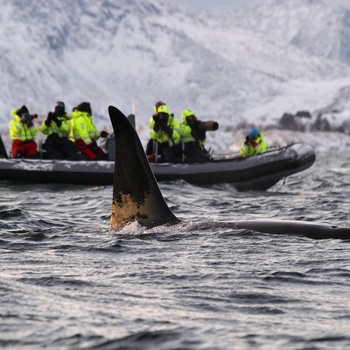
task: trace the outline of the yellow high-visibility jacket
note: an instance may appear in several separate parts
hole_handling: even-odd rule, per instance
[[[11,114],[13,118],[10,122],[9,125],[9,132],[11,140],[29,141],[34,140],[39,131],[37,127],[32,123],[22,123],[20,117],[17,113],[20,111],[17,109],[13,109],[15,110],[12,110]]]
[[[259,133],[259,137],[253,142],[246,142],[246,140],[242,146],[241,145],[240,152],[241,156],[245,158],[245,157],[249,157],[254,155],[261,154],[265,153],[267,149],[267,145],[266,141],[263,140],[263,136],[262,133]]]
[[[168,142],[169,146],[173,146],[179,143],[180,139],[179,127],[179,123],[177,119],[176,119],[171,115],[169,115],[169,118],[167,124],[173,131],[171,136],[170,136],[164,131],[160,129],[159,130],[155,130],[155,123],[150,123],[150,127],[152,124],[152,127],[150,133],[151,139],[155,140],[160,143]]]
[[[57,116],[57,119],[61,121],[62,122],[59,128],[58,126],[54,120],[52,120],[49,126],[47,125],[45,120],[40,126],[40,130],[43,134],[48,135],[50,135],[54,133],[59,134],[57,135],[61,137],[65,137],[69,138],[71,132],[72,126],[72,120],[69,115],[66,112],[65,114],[61,116]]]
[[[100,134],[93,121],[89,113],[81,111],[75,109],[72,113],[73,134],[75,140],[82,139],[85,144],[87,145],[94,141],[98,139]]]

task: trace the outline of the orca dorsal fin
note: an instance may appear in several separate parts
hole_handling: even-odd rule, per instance
[[[149,228],[166,224],[174,224],[179,222],[166,203],[162,195],[152,170],[149,164],[140,140],[136,131],[129,120],[120,110],[113,106],[109,106],[108,110],[114,131],[115,139],[115,165],[113,187],[113,197],[112,210],[110,222],[110,227],[114,230],[122,228],[125,224],[136,221],[141,225]]]

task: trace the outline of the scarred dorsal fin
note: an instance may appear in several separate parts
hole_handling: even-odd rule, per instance
[[[110,222],[110,227],[114,230],[119,229],[129,222],[137,221],[143,226],[148,228],[166,224],[174,224],[179,222],[166,203],[162,195],[150,166],[139,138],[133,126],[124,114],[114,106],[109,106],[109,113],[114,131],[115,139],[115,164],[113,194],[112,212]]]

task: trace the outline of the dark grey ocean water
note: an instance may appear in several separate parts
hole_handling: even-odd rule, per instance
[[[0,298],[0,349],[7,349],[288,349],[350,349],[350,241],[334,240],[314,240],[297,236],[279,236],[231,229],[219,223],[242,219],[269,218],[305,220],[350,227],[350,154],[320,154],[315,165],[306,171],[288,178],[285,184],[281,182],[266,192],[237,192],[228,185],[203,188],[181,182],[161,183],[161,189],[174,214],[186,222],[173,227],[161,227],[147,231],[132,224],[119,233],[109,232],[108,226],[112,197],[112,187],[95,187],[52,185],[30,185],[0,182]],[[207,223],[199,226],[192,223]]]

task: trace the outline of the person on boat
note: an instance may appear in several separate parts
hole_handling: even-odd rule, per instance
[[[267,145],[266,141],[263,140],[263,136],[262,133],[257,130],[258,129],[253,128],[246,137],[245,140],[240,149],[240,154],[243,158],[265,153],[267,149]]]
[[[180,154],[184,154],[184,161],[189,163],[196,162],[207,162],[210,158],[209,152],[205,149],[204,144],[206,140],[206,131],[213,130],[217,130],[219,126],[217,122],[209,121],[205,122],[198,120],[193,111],[189,109],[182,110],[182,122],[180,125],[180,143],[178,147],[182,147]]]
[[[150,134],[151,139],[148,144],[146,148],[146,154],[150,155],[161,158],[156,161],[165,162],[174,162],[174,146],[178,144],[180,139],[179,128],[179,123],[177,119],[170,112],[167,106],[163,102],[159,101],[159,105],[155,104],[155,113],[152,117],[152,119],[149,124],[151,129]]]
[[[153,129],[155,121],[154,117],[156,116],[158,112],[158,108],[163,105],[167,106],[166,105],[163,101],[157,101],[154,106],[153,109],[154,109],[154,113],[150,118],[149,124],[148,124],[151,130],[152,129]],[[153,140],[149,140],[150,142]]]
[[[108,160],[108,154],[103,151],[101,147],[99,147],[96,141],[100,138],[98,137],[106,138],[109,134],[105,131],[99,132],[92,119],[92,113],[91,106],[89,102],[84,102],[75,107],[74,106],[72,113],[72,117],[73,133],[76,147],[83,155],[87,160]]]
[[[49,112],[46,120],[40,125],[40,131],[47,136],[43,146],[46,151],[45,154],[45,158],[50,159],[62,159],[79,160],[83,158],[78,153],[74,143],[69,139],[72,134],[72,118],[66,113],[64,101],[57,101],[54,112]]]
[[[33,119],[38,118],[37,114],[30,114],[28,109],[24,104],[21,108],[12,110],[11,114],[13,118],[9,124],[9,132],[11,140],[12,140],[11,155],[12,158],[31,158],[36,159],[40,158],[40,154],[37,149],[37,144],[34,138],[38,135],[39,129],[33,124]]]
[[[158,110],[160,106],[167,106],[165,105],[167,104],[162,101],[157,101],[155,104],[153,110],[154,108],[154,114],[151,116],[149,124],[149,127],[152,129],[154,125],[155,121],[154,116],[158,114]],[[169,114],[172,115],[173,117],[173,114]]]
[[[154,154],[157,153],[157,148],[156,150],[152,149],[154,148],[153,146],[156,141],[151,138],[148,142],[146,146],[146,156],[147,154],[149,161],[150,159],[154,162],[156,160],[152,159],[158,155]],[[158,108],[163,105],[167,105],[162,101],[157,101],[154,106],[153,109],[154,109],[154,113],[150,118],[149,124],[150,130],[152,130],[154,126],[155,122],[155,119],[158,112]]]

